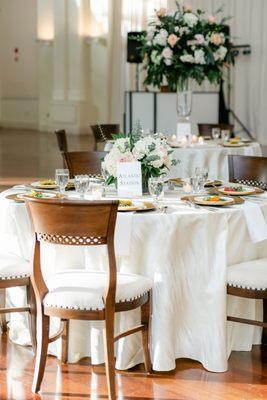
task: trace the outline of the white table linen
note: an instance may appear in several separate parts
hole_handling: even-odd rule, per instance
[[[209,169],[209,177],[212,179],[220,179],[224,181],[229,181],[228,155],[262,156],[261,147],[259,143],[255,142],[243,147],[223,147],[216,144],[212,141],[208,141],[201,145],[196,145],[186,148],[178,148],[174,149],[174,157],[180,161],[180,163],[173,167],[170,174],[171,177],[189,177],[194,175],[195,169],[197,167],[205,167]]]
[[[154,370],[167,371],[175,368],[175,358],[186,357],[200,361],[206,369],[216,372],[227,371],[227,359],[232,350],[250,350],[253,343],[260,343],[261,335],[260,328],[231,323],[226,323],[227,308],[226,277],[227,266],[267,256],[266,240],[253,244],[249,234],[244,212],[247,205],[229,207],[215,212],[190,208],[178,202],[167,198],[168,208],[167,214],[155,213],[134,213],[131,219],[130,254],[117,257],[118,271],[142,274],[154,280],[153,297],[152,338],[151,346],[153,366]],[[42,249],[42,260],[47,277],[55,270],[83,267],[103,271],[106,267],[106,253],[104,249],[60,246],[46,244]],[[6,200],[5,195],[10,192],[1,193],[0,204],[1,215],[0,228],[0,236],[12,239],[13,251],[27,259],[31,258],[32,235],[25,205]],[[70,334],[69,361],[74,362],[85,356],[91,356],[94,364],[102,363],[104,359],[102,340],[101,322],[70,321]],[[127,369],[143,361],[140,334],[135,334],[118,342],[116,350],[117,360],[116,366],[120,369]],[[262,304],[258,301],[228,297],[228,312],[232,315],[241,315],[248,318],[262,318]],[[10,336],[13,341],[22,344],[30,344],[26,316],[17,314],[10,317]],[[140,312],[135,310],[117,316],[116,329],[121,331],[139,322]],[[22,288],[8,289],[8,301],[12,304],[21,305],[25,300],[25,293]],[[60,340],[49,345],[49,352],[60,355]],[[260,204],[265,220],[267,220],[267,201]],[[119,212],[118,221],[124,217]]]

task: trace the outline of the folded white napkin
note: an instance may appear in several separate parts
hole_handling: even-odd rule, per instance
[[[247,225],[247,228],[252,242],[255,243],[262,241],[266,239],[267,239],[267,224],[265,220],[264,216],[259,205],[250,203],[243,209]]]
[[[118,256],[128,256],[130,253],[131,234],[132,232],[132,222],[133,214],[132,212],[129,212],[125,213],[118,213],[115,231],[114,246],[115,244],[115,254]]]

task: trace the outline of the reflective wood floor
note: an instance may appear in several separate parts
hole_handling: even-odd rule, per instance
[[[260,346],[254,346],[252,352],[233,352],[229,361],[229,372],[220,374],[207,372],[199,363],[186,359],[178,359],[176,370],[169,373],[158,373],[147,376],[143,371],[142,366],[134,368],[129,372],[117,372],[118,400],[245,400],[252,400],[267,399],[267,347],[261,352]],[[41,395],[33,395],[30,390],[33,373],[33,356],[31,349],[12,344],[5,335],[1,335],[0,340],[0,399],[15,400],[41,399],[52,400],[78,400],[89,399],[93,400],[107,399],[107,394],[104,366],[91,367],[88,359],[86,359],[77,364],[62,365],[53,357],[49,357],[43,383]]]

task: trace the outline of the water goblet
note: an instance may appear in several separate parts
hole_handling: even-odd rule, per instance
[[[221,137],[223,142],[227,142],[230,138],[230,131],[228,130],[222,130],[221,133]]]
[[[89,187],[89,183],[90,183],[88,175],[76,175],[74,179],[74,182],[75,188],[81,199],[84,199],[86,193]]]
[[[213,140],[217,141],[220,137],[221,132],[220,128],[212,128],[212,136]]]
[[[56,183],[58,186],[61,194],[65,194],[65,190],[68,184],[69,178],[69,170],[67,169],[56,169],[55,173],[55,177]]]
[[[161,197],[162,198],[164,194],[164,181],[162,177],[150,177],[148,181],[148,187],[150,195],[155,199],[156,203],[158,203]]]

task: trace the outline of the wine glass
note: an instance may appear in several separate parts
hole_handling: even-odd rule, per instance
[[[213,140],[218,140],[220,138],[220,134],[221,134],[220,128],[212,128],[212,136]]]
[[[56,183],[58,186],[61,194],[64,194],[66,188],[68,184],[69,178],[69,170],[67,169],[56,169],[55,173],[55,177]]]
[[[90,183],[88,175],[76,175],[74,179],[74,182],[75,188],[81,199],[84,199],[86,193],[89,187],[89,183]]]
[[[198,191],[202,191],[204,190],[204,186],[208,179],[209,169],[205,167],[201,168],[200,167],[196,167],[195,170],[195,175],[198,187]]]
[[[224,142],[227,142],[230,138],[230,131],[228,130],[222,130],[221,133],[221,137]]]
[[[164,193],[164,181],[162,177],[150,177],[148,181],[148,187],[150,195],[154,198],[157,203],[158,203],[159,199],[163,197]]]

